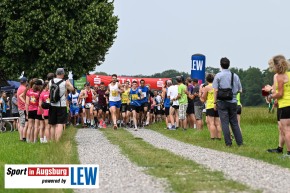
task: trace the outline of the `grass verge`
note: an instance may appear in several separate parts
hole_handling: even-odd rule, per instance
[[[164,150],[156,148],[145,142],[140,138],[136,138],[127,131],[121,129],[116,132],[110,129],[102,129],[103,132],[108,139],[114,144],[119,146],[123,154],[127,156],[130,160],[140,166],[145,168],[145,171],[149,174],[159,178],[165,178],[169,183],[171,189],[175,192],[183,192],[183,193],[200,191],[205,192],[239,192],[243,191],[250,192],[255,192],[246,186],[231,180],[225,179],[222,173],[209,170],[191,161]]]
[[[150,129],[161,133],[169,137],[194,145],[236,154],[260,160],[287,168],[290,168],[290,159],[281,159],[282,154],[276,154],[268,153],[266,150],[270,148],[276,148],[278,145],[278,134],[276,114],[269,114],[266,108],[259,108],[247,107],[243,109],[241,117],[241,122],[242,132],[245,146],[238,147],[233,140],[233,147],[229,148],[225,147],[224,140],[220,141],[211,141],[209,133],[205,123],[204,128],[201,132],[194,129],[189,129],[185,132],[180,130],[174,131],[170,131],[165,129],[165,123],[163,122],[157,123],[150,126]],[[284,147],[284,153],[286,153],[286,147]]]
[[[77,145],[75,139],[77,128],[70,127],[66,129],[60,142],[59,143],[35,144],[30,143],[26,143],[19,141],[18,132],[11,132],[0,133],[0,192],[15,193],[36,193],[40,192],[45,193],[70,193],[74,191],[71,189],[4,189],[4,165],[7,164],[79,164],[77,149]]]

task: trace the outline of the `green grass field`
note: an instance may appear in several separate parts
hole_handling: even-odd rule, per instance
[[[165,129],[165,123],[163,122],[157,123],[150,127],[153,130],[161,133],[169,137],[188,143],[198,146],[209,148],[232,153],[265,161],[272,164],[279,165],[283,167],[290,168],[290,159],[281,159],[282,154],[273,154],[266,152],[267,149],[272,148],[276,148],[278,145],[278,132],[276,114],[269,114],[267,108],[253,108],[247,107],[243,109],[241,117],[241,127],[245,145],[241,147],[237,147],[234,140],[232,148],[225,147],[224,140],[220,141],[212,141],[210,138],[209,132],[205,124],[203,131],[198,131],[194,129],[189,129],[185,132],[180,130],[174,131],[170,131]],[[284,153],[286,153],[286,147],[284,147]]]
[[[17,193],[36,193],[40,192],[47,193],[69,193],[74,191],[67,189],[69,190],[61,189],[51,189],[47,190],[41,189],[23,189],[19,190],[13,189],[4,189],[4,168],[5,164],[78,164],[79,162],[76,145],[75,136],[77,130],[74,128],[69,128],[65,130],[62,141],[58,143],[37,144],[27,143],[19,141],[18,132],[11,132],[0,133],[0,192]]]

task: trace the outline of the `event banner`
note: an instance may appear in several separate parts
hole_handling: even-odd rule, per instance
[[[171,78],[152,78],[132,77],[122,76],[118,76],[118,78],[117,78],[121,84],[126,83],[124,82],[129,81],[131,84],[133,80],[137,81],[139,85],[141,79],[145,80],[145,85],[150,85],[150,88],[154,90],[161,90],[164,85],[164,82]],[[104,82],[106,86],[111,82],[112,78],[111,76],[97,75],[87,75],[87,80],[92,86],[94,85],[98,85],[102,82]]]
[[[57,189],[65,188],[78,189],[88,188],[92,189],[99,188],[99,165],[7,165],[6,163],[4,172],[5,174],[5,188],[8,189],[38,188],[46,188],[44,189],[59,188]]]

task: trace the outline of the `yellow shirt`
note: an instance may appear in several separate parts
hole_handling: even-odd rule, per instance
[[[287,107],[290,106],[290,72],[286,72],[286,74],[288,77],[288,82],[283,84],[284,90],[283,95],[279,100],[278,98],[278,102],[279,108]],[[278,85],[276,85],[276,88],[278,88]]]
[[[212,88],[208,91],[207,95],[206,108],[206,109],[210,109],[214,108],[214,88]],[[212,86],[212,83],[208,85],[208,86]]]
[[[121,100],[122,104],[126,104],[130,102],[129,96],[130,88],[129,88],[123,92],[121,96]]]

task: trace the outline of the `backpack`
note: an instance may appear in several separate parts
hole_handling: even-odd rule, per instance
[[[60,89],[59,85],[65,80],[62,80],[57,83],[56,84],[52,78],[52,83],[50,89],[50,102],[53,103],[58,103],[56,102],[60,101],[61,98],[60,93]]]

